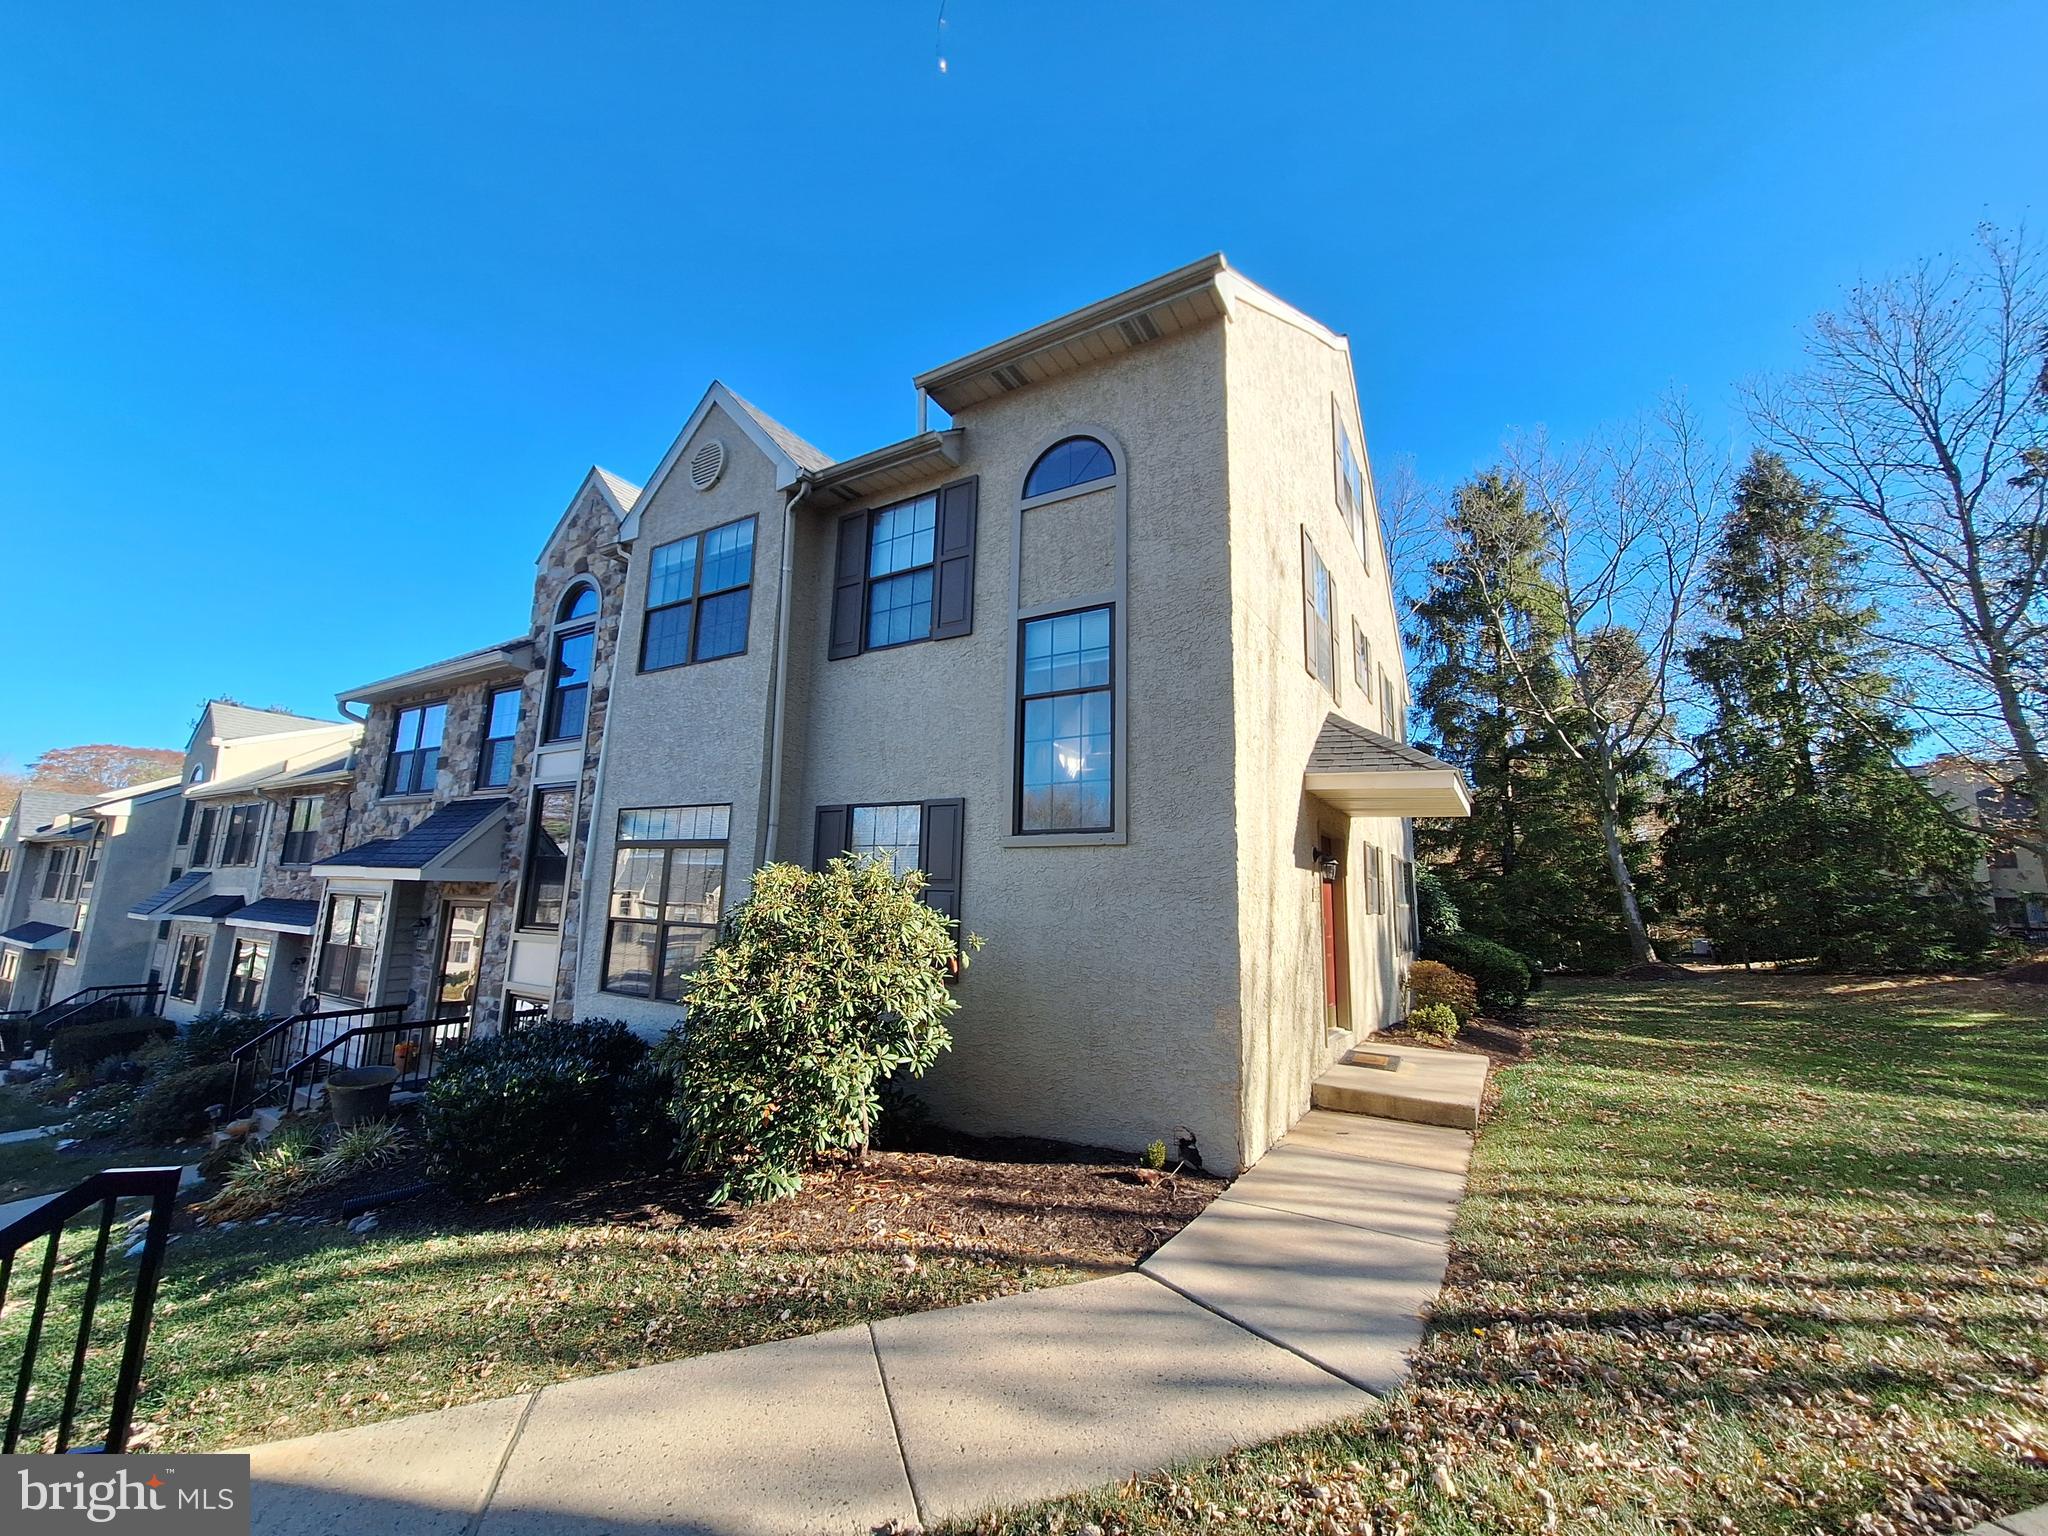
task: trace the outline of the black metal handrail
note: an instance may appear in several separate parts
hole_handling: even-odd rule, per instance
[[[98,1204],[102,1212],[82,1300],[55,1446],[60,1454],[70,1448],[117,1205],[122,1199],[143,1198],[151,1202],[110,1409],[107,1434],[101,1446],[80,1448],[118,1454],[125,1450],[139,1387],[181,1167],[106,1169],[0,1227],[0,1308],[4,1308],[18,1253],[39,1238],[48,1239],[0,1453],[13,1454],[17,1450],[45,1328],[64,1228],[74,1217]]]
[[[336,1039],[350,1029],[349,1020],[394,1019],[406,1012],[407,1003],[394,1003],[328,1011],[300,1012],[279,1020],[230,1053],[230,1060],[236,1069],[227,1106],[230,1120],[252,1111],[270,1091],[278,1087],[292,1065],[316,1055],[323,1037]]]
[[[60,1028],[127,1016],[153,1008],[163,989],[159,983],[142,983],[99,986],[82,990],[29,1014],[27,1042],[32,1045],[47,1045]]]
[[[549,1005],[541,1001],[521,998],[513,1000],[507,1011],[505,1028],[509,1031],[547,1022],[550,1015]]]
[[[467,1042],[471,1031],[471,1012],[467,1009],[440,1017],[357,1026],[326,1041],[284,1070],[286,1108],[296,1111],[301,1092],[308,1093],[336,1071],[367,1066],[393,1066],[399,1071],[395,1086],[418,1089],[431,1080],[442,1051]]]

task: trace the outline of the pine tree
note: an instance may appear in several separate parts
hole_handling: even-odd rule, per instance
[[[1699,759],[1674,796],[1665,847],[1667,876],[1697,910],[1721,955],[1740,960],[1810,958],[1829,968],[1917,968],[1941,963],[1982,944],[1982,918],[1970,884],[1976,850],[1972,838],[1896,759],[1914,736],[1901,722],[1904,695],[1872,633],[1877,613],[1858,593],[1859,558],[1820,492],[1773,454],[1758,451],[1743,473],[1708,576],[1718,630],[1686,652],[1686,668],[1711,699],[1712,721],[1695,744]]]
[[[1446,531],[1453,547],[1431,567],[1431,588],[1414,609],[1409,638],[1425,663],[1414,699],[1438,753],[1464,770],[1473,796],[1470,818],[1417,824],[1418,850],[1426,859],[1434,854],[1466,926],[1548,965],[1595,968],[1626,958],[1627,943],[1611,913],[1611,878],[1602,861],[1598,829],[1586,808],[1579,766],[1558,748],[1550,731],[1532,716],[1530,689],[1538,689],[1557,711],[1567,710],[1569,689],[1554,660],[1562,624],[1557,594],[1541,573],[1545,532],[1520,483],[1491,471],[1457,487]]]

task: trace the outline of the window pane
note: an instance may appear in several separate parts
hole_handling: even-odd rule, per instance
[[[487,742],[481,780],[484,787],[501,787],[509,784],[514,754],[515,741],[509,737]]]
[[[1114,462],[1105,446],[1095,439],[1075,436],[1056,444],[1042,455],[1027,476],[1024,494],[1030,497],[1113,476],[1115,472]]]
[[[898,877],[918,867],[921,825],[921,806],[912,805],[852,807],[848,850],[859,857],[879,857],[889,864],[892,874]]]
[[[935,493],[875,513],[872,534],[869,572],[870,578],[886,576],[931,563],[933,559],[937,501]]]
[[[549,928],[560,927],[568,863],[567,849],[571,836],[570,820],[573,802],[571,790],[545,790],[537,799],[530,833],[523,919],[527,926]]]
[[[686,602],[674,606],[651,611],[647,614],[643,635],[642,670],[656,670],[685,663],[693,605]]]
[[[724,849],[678,849],[666,854],[670,862],[668,903],[661,915],[668,921],[715,925],[720,915],[725,865]],[[653,856],[658,860],[663,856],[656,852]]]
[[[684,976],[693,969],[709,946],[716,930],[706,927],[676,927],[666,930],[662,958],[662,971],[659,995],[664,1000],[681,1000]]]
[[[422,709],[419,731],[419,746],[424,747],[438,747],[444,739],[446,704],[435,704]]]
[[[1025,625],[1023,690],[1027,695],[1109,685],[1110,679],[1110,611],[1106,608],[1032,621]]]
[[[1110,802],[1113,777],[1113,736],[1109,693],[1103,692],[1027,701],[1024,710],[1021,825],[1024,830],[1104,829],[1110,825]]]
[[[693,593],[698,540],[693,536],[656,547],[651,556],[647,604],[651,608],[689,599]]]
[[[553,702],[553,721],[547,737],[551,741],[573,740],[583,734],[587,705],[587,685],[579,685],[556,689]]]
[[[751,578],[754,526],[752,518],[704,534],[704,566],[700,591],[706,595],[749,584]]]
[[[594,631],[586,630],[575,634],[563,636],[557,641],[555,659],[555,676],[558,686],[570,686],[589,682],[594,645]],[[440,738],[437,727],[432,740],[438,742]]]
[[[867,643],[870,648],[879,648],[925,638],[929,635],[933,572],[928,568],[875,582],[870,589],[870,606]]]
[[[423,713],[419,708],[408,708],[399,713],[395,726],[393,742],[395,751],[408,751],[418,745]]]
[[[620,811],[620,840],[646,842],[724,841],[728,835],[730,808],[722,805],[647,808]]]
[[[594,615],[597,611],[598,601],[594,590],[586,583],[565,596],[558,610],[557,622]]]
[[[655,947],[658,940],[658,927],[651,923],[615,922],[611,925],[602,986],[607,990],[642,997],[653,997]]]
[[[610,913],[615,919],[652,920],[659,916],[664,857],[660,850],[622,848],[617,850]]]
[[[485,736],[491,738],[509,738],[516,734],[521,694],[519,688],[498,690],[491,695]]]
[[[697,636],[695,660],[701,661],[743,653],[747,647],[747,632],[750,603],[750,589],[744,589],[703,598]]]

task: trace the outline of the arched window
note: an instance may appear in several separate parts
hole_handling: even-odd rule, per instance
[[[595,643],[595,620],[600,605],[595,588],[588,583],[578,583],[559,602],[551,651],[548,691],[543,721],[543,742],[574,741],[582,736],[586,719]]]
[[[1114,477],[1116,470],[1114,459],[1104,444],[1092,437],[1074,436],[1056,443],[1042,454],[1028,473],[1024,488],[1026,499]]]
[[[196,784],[205,782],[207,778],[207,770],[205,764],[195,764],[190,771],[189,782]]]

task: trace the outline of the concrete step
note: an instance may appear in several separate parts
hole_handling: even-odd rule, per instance
[[[1489,1063],[1485,1056],[1425,1047],[1401,1046],[1371,1041],[1351,1050],[1312,1083],[1311,1103],[1317,1109],[1476,1131]]]

